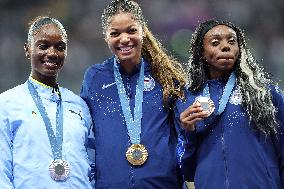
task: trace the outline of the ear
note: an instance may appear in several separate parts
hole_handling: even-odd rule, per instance
[[[28,59],[30,59],[30,49],[28,44],[26,42],[24,45],[25,54]]]

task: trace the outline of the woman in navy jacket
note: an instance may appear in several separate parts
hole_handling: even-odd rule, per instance
[[[189,62],[190,78],[189,91],[186,95],[186,100],[179,103],[180,120],[186,131],[185,155],[183,157],[183,164],[189,180],[194,181],[196,189],[219,189],[223,188],[234,189],[268,189],[276,189],[283,188],[284,174],[284,145],[283,130],[284,112],[283,93],[271,81],[256,62],[250,52],[245,41],[243,32],[237,27],[226,21],[209,20],[199,25],[192,38],[191,57]]]
[[[158,189],[176,189],[181,187],[181,178],[179,173],[176,152],[177,139],[174,128],[169,122],[169,100],[171,96],[182,97],[185,78],[179,63],[167,55],[161,45],[153,36],[147,26],[141,10],[138,4],[132,1],[124,0],[113,0],[104,11],[102,17],[102,23],[104,36],[107,43],[114,56],[106,60],[101,64],[95,64],[86,71],[83,83],[81,94],[90,108],[93,120],[96,149],[96,161],[95,176],[97,189],[137,188]]]

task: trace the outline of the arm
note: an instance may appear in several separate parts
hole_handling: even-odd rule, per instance
[[[10,189],[14,189],[13,182],[13,166],[12,162],[13,158],[12,155],[12,151],[13,147],[12,146],[12,136],[11,138],[12,133],[11,133],[8,119],[4,117],[2,111],[0,114],[0,150],[1,154],[0,159],[0,188]]]
[[[87,152],[88,154],[89,162],[91,169],[89,174],[89,178],[92,186],[95,186],[95,147],[94,128],[94,123],[93,125],[92,120],[89,109],[88,107],[92,106],[89,100],[89,82],[90,80],[89,75],[90,75],[88,71],[85,74],[84,79],[82,85],[80,96],[82,97],[85,102],[84,104],[86,104],[85,107],[84,117],[88,130],[88,135],[86,143]]]
[[[82,101],[83,109],[83,117],[84,123],[86,128],[88,128],[88,132],[86,137],[85,146],[87,151],[89,162],[90,168],[88,176],[90,181],[93,186],[95,185],[95,176],[94,172],[95,168],[95,148],[94,137],[93,126],[91,116],[88,108],[86,103],[81,99]]]
[[[278,137],[279,141],[277,141],[278,144],[276,148],[277,148],[278,155],[279,159],[279,172],[282,185],[282,188],[284,188],[284,95],[282,91],[281,91],[277,88],[272,88],[273,103],[277,109],[277,118],[279,125]]]
[[[81,98],[85,99],[84,100],[87,104],[89,107],[89,99],[88,101],[89,93],[89,82],[90,80],[89,75],[90,75],[88,71],[89,70],[87,70],[84,76],[84,79],[83,80],[80,94]]]
[[[205,115],[200,106],[200,104],[194,104],[188,107],[188,106],[191,102],[187,101],[183,102],[178,100],[175,112],[175,120],[176,124],[178,124],[181,129],[181,134],[183,140],[181,149],[177,149],[182,153],[181,162],[181,169],[183,173],[185,181],[191,181],[191,183],[194,179],[195,170],[196,166],[196,146],[197,144],[195,126],[198,121],[202,120],[204,115]]]
[[[90,183],[91,181],[92,186],[95,186],[95,177],[96,179],[95,170],[95,141],[93,129],[93,124],[91,124],[91,128],[90,126],[87,144],[87,151],[89,159],[89,163],[91,168],[89,175]]]

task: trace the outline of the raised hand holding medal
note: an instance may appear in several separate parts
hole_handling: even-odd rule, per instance
[[[217,112],[214,114],[219,115],[224,111],[232,91],[235,85],[236,80],[236,76],[234,72],[232,72],[225,87],[221,98],[219,101],[219,106]],[[203,96],[201,96],[197,97],[194,103],[200,102],[202,109],[203,107],[203,111],[207,113],[208,117],[214,112],[215,108],[214,103],[210,98],[209,88],[208,85],[206,85],[203,91]]]
[[[201,96],[197,98],[196,99],[194,103],[200,103],[201,106],[204,112],[206,112],[207,115],[205,116],[208,117],[214,112],[215,108],[214,103],[209,97]]]

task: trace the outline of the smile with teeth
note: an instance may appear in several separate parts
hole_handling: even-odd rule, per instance
[[[119,50],[123,52],[128,52],[135,46],[125,46],[123,47],[118,47],[118,51]]]
[[[43,64],[49,67],[58,67],[57,63],[53,62],[43,62]]]

